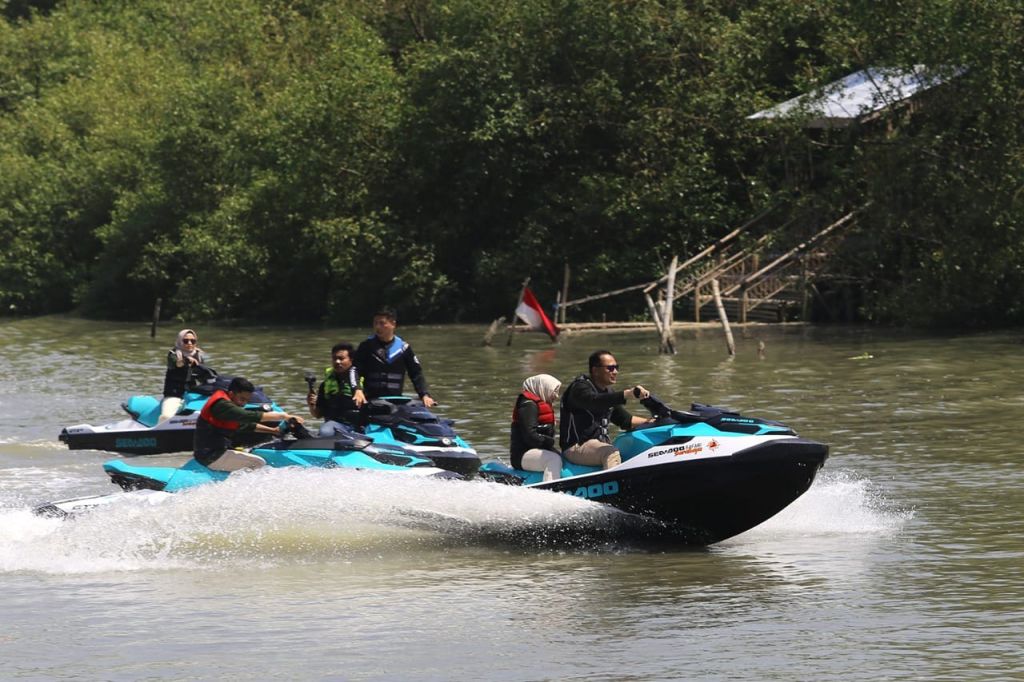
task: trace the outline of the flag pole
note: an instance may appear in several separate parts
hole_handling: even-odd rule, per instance
[[[514,334],[517,321],[517,315],[516,311],[523,300],[525,292],[531,278],[528,275],[523,282],[519,296],[511,317],[508,336],[506,345],[511,347],[513,335]]]

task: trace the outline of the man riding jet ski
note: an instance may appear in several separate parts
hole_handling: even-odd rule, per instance
[[[502,483],[566,493],[609,505],[655,522],[644,525],[648,539],[693,545],[710,545],[749,530],[776,514],[806,492],[828,455],[828,445],[798,437],[792,429],[778,422],[749,417],[719,408],[694,403],[690,412],[673,410],[652,395],[641,401],[654,417],[651,421],[615,437],[614,446],[622,460],[607,468],[563,462],[561,478],[543,483],[543,473],[519,470],[497,462],[486,462],[479,471],[480,477]]]
[[[458,474],[435,467],[432,462],[401,446],[376,443],[352,431],[341,432],[330,438],[318,438],[309,433],[296,419],[287,425],[287,436],[244,452],[248,456],[258,456],[270,468],[299,467],[340,468],[387,472],[436,478],[462,478]],[[132,465],[122,460],[110,460],[103,465],[104,470],[124,492],[62,500],[39,506],[33,510],[39,515],[65,518],[94,508],[129,499],[144,499],[148,501],[158,501],[168,494],[227,479],[231,472],[213,470],[193,458],[180,467],[156,467]]]

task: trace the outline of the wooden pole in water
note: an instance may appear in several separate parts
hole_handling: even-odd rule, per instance
[[[735,356],[736,353],[734,340],[724,306],[722,302],[718,280],[716,278],[711,281],[712,285],[713,295],[720,320],[723,326],[726,338],[729,356]]]
[[[500,325],[505,321],[506,317],[502,316],[493,321],[485,334],[483,341],[483,346],[491,346],[493,337],[496,333]]]
[[[644,292],[644,296],[652,319],[659,334],[659,339],[662,333],[662,324],[658,310],[658,308],[655,304],[649,292]]]
[[[678,263],[678,256],[674,256],[671,262],[667,275],[665,298],[662,304],[662,326],[661,335],[660,352],[664,354],[675,354],[676,350],[672,331],[673,317],[674,287]]]
[[[531,277],[526,277],[523,282],[515,308],[512,313],[510,321],[508,337],[506,345],[511,347],[513,335],[515,331],[517,317],[516,314],[516,310],[522,302],[525,294],[525,290],[527,287]]]
[[[568,300],[569,285],[570,279],[570,268],[568,260],[564,261],[563,285],[561,295],[561,304],[559,308],[560,323],[564,325],[566,322],[566,314],[567,310],[565,304]]]
[[[155,336],[161,309],[162,299],[158,297],[155,301],[152,317],[151,331],[150,334],[151,338],[155,338]]]

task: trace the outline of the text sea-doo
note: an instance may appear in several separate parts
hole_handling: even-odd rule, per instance
[[[278,468],[297,466],[302,467],[341,468],[405,473],[413,475],[440,478],[462,478],[458,474],[435,467],[430,460],[399,446],[373,442],[353,433],[337,438],[320,438],[280,439],[250,450],[264,458],[268,466]],[[57,501],[37,507],[34,512],[41,515],[64,517],[129,497],[150,495],[155,491],[170,493],[225,480],[230,473],[212,470],[193,459],[179,467],[136,466],[121,460],[111,460],[102,465],[105,471],[125,492]]]
[[[116,452],[126,455],[148,455],[192,450],[196,418],[208,398],[215,390],[228,388],[231,377],[218,376],[213,369],[200,365],[193,377],[194,383],[185,394],[178,413],[164,422],[159,422],[161,399],[146,395],[131,396],[121,405],[131,418],[99,426],[81,424],[65,427],[59,435],[59,440],[67,445],[69,449],[89,449]],[[266,396],[258,387],[246,409],[269,411],[284,411]],[[273,436],[257,432],[241,433],[235,442],[239,445],[252,445],[270,440]]]
[[[802,495],[810,486],[828,455],[828,445],[798,437],[792,429],[778,422],[753,418],[715,407],[693,404],[691,413],[673,410],[653,396],[642,402],[656,418],[652,423],[621,434],[614,440],[623,460],[618,466],[606,470],[564,462],[561,479],[543,483],[541,473],[515,469],[496,462],[485,463],[480,470],[481,478],[570,494],[607,504],[654,522],[648,525],[648,538],[704,546],[732,537],[764,522]]]

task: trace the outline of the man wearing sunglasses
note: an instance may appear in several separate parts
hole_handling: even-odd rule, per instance
[[[589,356],[589,374],[576,377],[565,391],[561,401],[560,422],[560,443],[563,455],[569,462],[608,469],[621,463],[621,455],[611,442],[608,432],[609,421],[624,429],[629,429],[649,422],[651,420],[631,415],[624,406],[629,398],[644,399],[650,395],[648,390],[638,385],[619,391],[613,388],[617,380],[619,367],[613,355],[608,350],[598,350]]]

